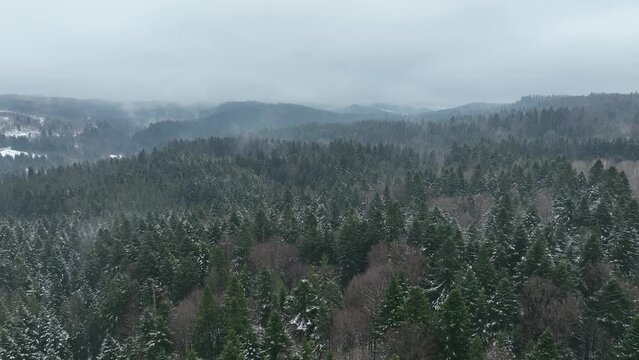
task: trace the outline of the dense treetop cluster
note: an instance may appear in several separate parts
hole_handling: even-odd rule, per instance
[[[128,157],[53,166],[44,163],[0,179],[0,359],[523,359],[637,359],[639,355],[639,207],[629,176],[614,165],[622,161],[633,163],[639,156],[634,115],[622,115],[628,137],[598,120],[598,113],[568,108],[530,108],[430,122],[392,121],[322,124],[268,131],[249,137],[221,137],[173,141]],[[8,166],[23,166],[28,159],[1,159]],[[576,170],[575,160],[589,164],[585,171]],[[601,136],[589,136],[592,125]]]

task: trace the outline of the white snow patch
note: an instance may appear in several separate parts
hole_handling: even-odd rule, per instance
[[[11,147],[6,147],[4,148],[0,148],[0,156],[5,157],[10,157],[14,158],[17,156],[24,155],[32,157],[30,158],[45,157],[45,158],[48,156],[44,155],[30,154],[30,153],[22,151],[12,149]]]
[[[29,137],[27,138],[35,137],[39,137],[41,133],[37,130],[22,130],[12,129],[7,131],[6,132],[5,130],[4,135],[8,137]]]
[[[0,155],[4,157],[5,156],[9,156],[13,158],[20,155],[30,155],[29,153],[21,151],[19,151],[11,149],[11,147],[8,147],[4,148],[0,148]]]

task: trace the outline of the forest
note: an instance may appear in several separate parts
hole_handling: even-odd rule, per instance
[[[196,360],[360,359],[499,360],[639,359],[639,95],[593,95],[584,97],[524,97],[518,103],[470,112],[430,112],[372,119],[297,106],[233,103],[192,117],[196,109],[170,109],[188,118],[138,125],[106,104],[83,105],[104,115],[77,133],[28,139],[0,135],[0,143],[25,151],[46,153],[49,157],[0,157],[0,339],[0,359]],[[120,119],[109,124],[109,115]]]

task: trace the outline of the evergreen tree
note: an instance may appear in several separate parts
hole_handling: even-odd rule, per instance
[[[316,292],[307,279],[302,279],[292,291],[286,302],[286,311],[291,319],[290,323],[293,327],[295,333],[301,338],[319,339],[320,335],[317,334],[320,312],[320,301]]]
[[[514,211],[510,196],[506,193],[502,193],[491,212],[491,218],[486,230],[486,237],[489,243],[491,243],[494,251],[494,263],[508,270],[510,274],[514,274],[519,258],[512,241],[514,229]]]
[[[232,331],[227,334],[225,344],[219,359],[222,360],[244,360],[245,356],[243,355],[238,336]]]
[[[267,360],[276,360],[279,356],[283,356],[287,353],[290,342],[288,335],[287,336],[285,327],[281,317],[277,311],[274,311],[271,315],[264,336],[264,344],[263,346]]]
[[[232,330],[236,335],[241,337],[249,327],[250,322],[248,305],[244,290],[236,276],[231,276],[228,281],[223,306],[225,332],[229,334]]]
[[[440,310],[439,315],[438,338],[438,343],[440,348],[442,359],[449,360],[464,360],[468,359],[470,348],[470,320],[465,301],[459,289],[453,289]]]
[[[161,360],[171,353],[172,349],[171,336],[168,322],[166,318],[166,314],[162,311],[158,311],[154,309],[147,309],[143,314],[140,321],[140,329],[143,340],[143,351],[146,359],[156,359]]]
[[[340,276],[343,284],[345,284],[355,275],[365,269],[367,262],[368,245],[364,240],[360,231],[360,227],[353,211],[350,211],[347,215],[342,226],[337,247],[338,262],[340,267]]]
[[[625,360],[634,360],[639,359],[639,316],[635,316],[632,321],[631,325],[627,328],[623,336],[619,342],[615,350],[616,359]]]
[[[472,338],[470,345],[469,351],[469,355],[468,359],[471,360],[484,360],[485,358],[485,352],[484,347],[480,338],[476,336]]]
[[[466,302],[470,318],[470,333],[486,341],[488,326],[491,322],[487,296],[483,288],[479,283],[472,269],[468,269],[459,283],[459,287]]]
[[[320,260],[322,256],[328,253],[329,251],[320,233],[317,220],[315,216],[311,211],[306,216],[304,222],[304,232],[300,244],[300,255],[307,263],[314,263]]]
[[[421,288],[412,286],[408,290],[404,307],[404,314],[406,320],[418,325],[425,329],[429,328],[431,321],[431,310],[429,302],[425,292]]]
[[[576,291],[577,287],[577,282],[575,272],[572,265],[568,260],[563,259],[558,261],[554,271],[553,278],[553,282],[559,289],[563,294],[571,293]]]
[[[39,315],[40,319],[39,333],[41,334],[38,342],[42,348],[43,359],[62,360],[71,358],[72,354],[69,342],[69,335],[65,329],[62,326],[56,316],[47,311],[44,311]]]
[[[594,271],[597,265],[601,263],[603,259],[603,250],[600,238],[597,234],[592,234],[585,243],[583,248],[579,265],[582,285],[582,291],[585,297],[589,297],[597,291],[601,287],[600,281],[596,275],[595,277]]]
[[[480,286],[486,291],[490,292],[494,289],[495,283],[495,270],[492,263],[490,259],[491,250],[488,243],[481,243],[478,255],[473,265],[473,269]]]
[[[441,245],[436,260],[434,268],[432,272],[431,287],[429,290],[431,296],[435,298],[435,302],[439,303],[442,296],[445,296],[454,283],[456,275],[461,268],[461,261],[460,257],[462,244],[459,233],[448,235]]]
[[[527,278],[534,276],[549,278],[552,274],[552,265],[550,257],[548,253],[546,242],[542,237],[538,237],[530,248],[523,262],[522,274]]]
[[[127,354],[126,347],[117,340],[108,335],[104,340],[100,348],[100,351],[97,357],[98,360],[126,360],[130,358],[130,354]]]
[[[628,321],[632,305],[630,298],[625,289],[623,289],[617,279],[611,278],[604,287],[594,294],[594,296],[588,301],[587,314],[590,318],[595,319],[598,324],[608,331],[611,337],[616,338],[622,335],[624,328]]]
[[[197,313],[194,325],[193,338],[193,346],[196,352],[200,357],[207,358],[215,358],[221,351],[223,344],[223,336],[224,332],[223,323],[223,315],[218,305],[214,302],[213,297],[209,288],[205,287],[203,295]]]
[[[273,305],[276,296],[274,292],[273,285],[272,276],[268,268],[264,267],[259,270],[257,281],[257,292],[256,296],[257,304],[257,311],[262,325],[266,325],[271,312],[273,309]]]
[[[508,333],[513,330],[519,308],[518,298],[514,288],[508,277],[504,277],[498,282],[491,306],[492,311],[493,329],[492,328],[493,333],[504,332]]]
[[[560,351],[552,335],[549,331],[545,331],[541,336],[537,342],[527,354],[526,356],[526,360],[560,360],[562,359]]]
[[[375,332],[378,337],[381,337],[389,329],[397,327],[400,323],[404,321],[406,317],[405,309],[405,305],[408,293],[408,286],[405,279],[401,276],[397,277],[393,277],[390,282],[380,309],[380,311],[375,322]]]
[[[404,219],[403,214],[400,207],[398,203],[392,199],[388,193],[388,188],[386,188],[385,197],[384,199],[385,203],[385,213],[386,235],[386,241],[390,242],[398,240],[403,235],[404,231]]]

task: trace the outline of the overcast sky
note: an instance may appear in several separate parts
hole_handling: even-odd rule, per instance
[[[586,94],[592,92],[629,92],[639,90],[639,1],[574,0],[569,1],[401,0],[201,0],[55,0],[3,0],[0,9],[0,92],[120,100],[150,100],[192,102],[218,102],[230,100],[252,100],[343,105],[347,104],[383,102],[425,106],[448,106],[471,102],[507,102],[528,94]]]

